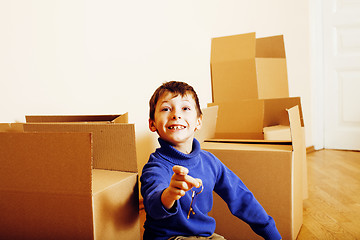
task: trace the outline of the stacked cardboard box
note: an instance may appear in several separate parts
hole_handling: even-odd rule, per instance
[[[138,206],[138,174],[136,157],[134,124],[127,124],[127,114],[123,115],[87,116],[27,116],[27,124],[0,124],[0,196],[0,211],[2,216],[0,220],[0,237],[6,239],[140,239],[140,232]]]
[[[255,33],[216,38],[212,39],[211,58],[211,68],[213,101],[204,112],[204,125],[197,137],[202,141],[202,148],[214,154],[242,179],[265,209],[275,220],[283,239],[295,239],[302,225],[303,205],[303,199],[307,192],[303,169],[305,162],[305,148],[303,132],[303,123],[300,97],[290,98],[288,88],[285,50],[282,36],[278,36],[256,39]],[[214,195],[214,203],[211,215],[215,218],[217,223],[216,232],[223,235],[228,239],[260,239],[246,224],[232,216],[219,196]],[[264,135],[264,128],[266,133],[266,139]]]

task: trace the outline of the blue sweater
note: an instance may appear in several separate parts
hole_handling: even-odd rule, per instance
[[[148,162],[143,169],[141,179],[141,193],[143,197],[146,214],[144,240],[156,239],[157,240],[167,239],[173,236],[209,236],[214,233],[216,224],[214,219],[207,214],[212,209],[213,201],[213,190],[227,203],[232,214],[249,224],[253,231],[264,238],[278,240],[281,238],[274,221],[267,213],[239,178],[218,159],[212,154],[201,149],[198,141],[194,138],[193,145],[193,151],[189,154],[185,154],[177,150],[165,141],[159,138],[160,147],[153,153],[152,153]],[[189,169],[189,175],[193,177],[202,179],[204,189],[202,193],[196,196],[196,199],[192,206],[196,214],[191,214],[189,220],[187,217],[191,200],[191,191],[186,192],[185,196],[176,201],[174,207],[168,211],[161,203],[161,195],[164,189],[168,187],[173,174],[172,167],[175,165],[180,165]]]

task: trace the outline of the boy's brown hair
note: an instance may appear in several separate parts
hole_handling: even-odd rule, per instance
[[[150,119],[155,121],[154,117],[156,105],[159,99],[164,93],[169,92],[175,95],[175,96],[179,95],[183,98],[186,94],[192,96],[196,104],[196,108],[198,117],[202,116],[202,112],[200,106],[198,97],[195,91],[191,86],[184,82],[174,81],[169,81],[171,82],[166,82],[156,89],[149,102],[150,108]]]

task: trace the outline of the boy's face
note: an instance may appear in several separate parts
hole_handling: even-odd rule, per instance
[[[169,92],[165,92],[159,99],[156,105],[154,117],[154,120],[149,120],[149,129],[154,132],[156,131],[163,140],[167,141],[177,149],[180,151],[188,153],[192,150],[192,145],[195,131],[201,128],[202,120],[202,116],[199,117],[196,109],[196,103],[191,95],[186,95],[183,97],[180,95],[175,96]]]

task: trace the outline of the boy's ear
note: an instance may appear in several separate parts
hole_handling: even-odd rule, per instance
[[[196,128],[195,126],[195,131],[200,130],[202,125],[202,120],[203,116],[202,115],[197,119]]]
[[[149,120],[149,129],[153,132],[157,131],[154,120],[150,119]]]

